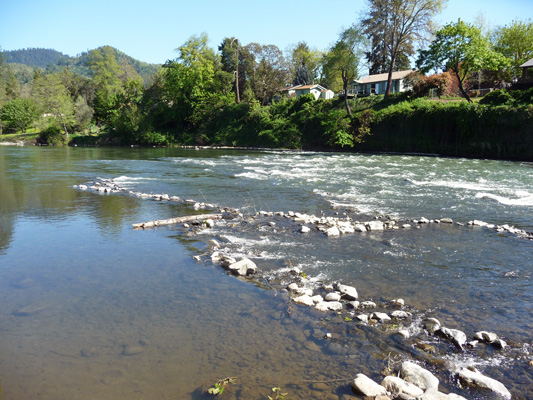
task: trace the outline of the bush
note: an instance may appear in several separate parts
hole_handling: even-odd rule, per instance
[[[511,105],[513,102],[513,98],[508,91],[504,89],[496,90],[489,93],[482,98],[479,102],[481,104],[493,105],[493,106],[506,104]]]
[[[67,145],[68,143],[66,137],[58,127],[53,126],[49,126],[49,127],[42,131],[39,136],[38,142],[44,144],[60,146]]]

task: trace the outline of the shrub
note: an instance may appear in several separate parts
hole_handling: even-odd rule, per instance
[[[493,105],[493,106],[497,105],[512,104],[513,98],[508,91],[504,89],[496,90],[489,93],[482,98],[479,102],[481,104]]]
[[[40,133],[38,140],[38,142],[44,144],[62,146],[68,144],[65,133],[64,135],[59,128],[55,126],[49,126]]]

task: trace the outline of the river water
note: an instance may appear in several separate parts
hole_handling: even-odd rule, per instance
[[[203,399],[202,391],[229,376],[237,379],[226,387],[225,398],[266,399],[273,387],[281,387],[288,399],[339,399],[350,392],[349,381],[360,371],[380,382],[382,369],[400,359],[414,359],[439,376],[442,391],[451,391],[472,399],[498,399],[494,394],[458,386],[453,370],[470,365],[503,383],[517,399],[533,399],[533,376],[531,338],[533,323],[533,241],[503,230],[466,225],[471,219],[533,231],[533,163],[438,158],[419,156],[168,149],[41,148],[0,146],[0,385],[4,399]],[[357,322],[353,314],[324,313],[291,303],[282,287],[290,282],[289,268],[298,267],[310,288],[337,281],[357,287],[361,300],[372,300],[380,306],[401,297],[415,317],[402,323],[414,336],[403,341],[394,332],[399,326],[373,326]],[[74,187],[104,177],[130,191],[163,194],[239,209],[246,217],[242,222],[218,221],[215,227],[191,234],[183,225],[133,231],[133,223],[200,213],[189,204],[151,200],[125,194],[102,194]],[[255,216],[258,211],[343,216],[365,221],[375,218],[394,219],[412,224],[412,228],[327,237],[316,230],[304,235],[284,216]],[[463,352],[420,331],[421,318],[436,317],[447,327],[462,330],[470,337],[480,329],[495,332],[510,345],[502,351],[487,345]],[[263,273],[256,279],[236,279],[209,261],[207,241],[215,238],[237,257],[245,256],[254,260]],[[448,217],[461,224],[415,224],[423,217],[432,220]],[[420,343],[436,346],[434,354],[420,351]],[[332,339],[323,339],[324,333],[332,333]],[[192,259],[201,254],[201,263]]]

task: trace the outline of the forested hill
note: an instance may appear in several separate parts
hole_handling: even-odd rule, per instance
[[[4,51],[3,54],[7,63],[16,64],[21,64],[30,67],[44,69],[50,72],[55,72],[59,71],[67,66],[72,72],[80,75],[89,76],[89,70],[87,66],[90,51],[84,52],[74,58],[52,49],[32,48],[18,50]],[[139,61],[118,50],[113,48],[118,63],[127,62],[143,79],[146,83],[150,82],[152,78],[160,66]],[[19,69],[15,68],[16,73]]]

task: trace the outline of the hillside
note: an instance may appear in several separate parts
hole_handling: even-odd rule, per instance
[[[89,52],[84,52],[76,57],[72,57],[52,49],[32,48],[18,50],[4,51],[3,54],[7,63],[14,64],[18,81],[24,83],[25,78],[28,74],[28,70],[36,68],[52,72],[58,71],[67,66],[74,73],[85,76],[89,76],[90,72],[87,66],[89,59]],[[160,67],[160,65],[146,63],[135,59],[114,48],[116,59],[119,64],[124,60],[133,67],[142,78],[146,84],[150,83],[154,75]]]

